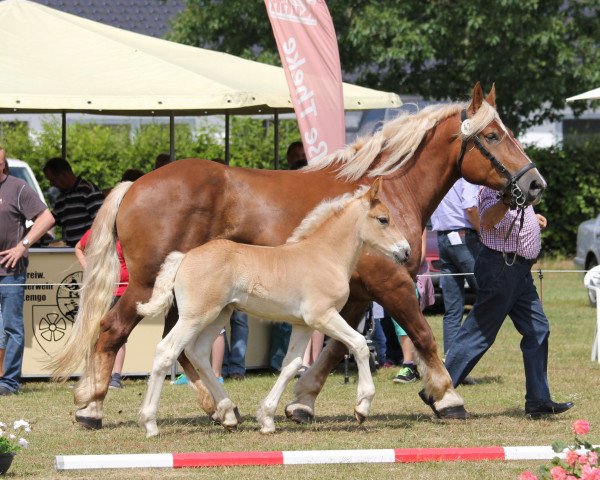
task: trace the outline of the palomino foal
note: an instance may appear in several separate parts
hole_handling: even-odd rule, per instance
[[[172,252],[165,261],[157,278],[150,301],[144,304],[138,303],[138,314],[145,315],[167,314],[175,296],[179,311],[179,321],[157,347],[147,393],[140,411],[140,424],[145,426],[148,438],[158,434],[156,418],[160,394],[165,374],[183,350],[199,371],[200,377],[214,397],[217,408],[212,418],[227,428],[235,428],[238,422],[237,409],[211,371],[209,357],[212,341],[229,318],[234,308],[271,321],[291,323],[293,327],[289,348],[279,377],[271,391],[263,401],[257,415],[262,434],[275,431],[274,414],[282,393],[301,365],[303,354],[313,328],[344,343],[355,356],[359,374],[355,415],[361,423],[368,414],[375,391],[369,367],[369,351],[365,338],[348,325],[339,313],[349,297],[349,280],[365,245],[403,265],[410,256],[409,244],[391,219],[389,209],[380,199],[381,178],[370,186],[320,204],[306,217],[285,245],[274,247],[263,247],[236,243],[228,240],[213,240],[186,253]]]

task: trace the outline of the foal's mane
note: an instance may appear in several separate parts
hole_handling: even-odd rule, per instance
[[[363,195],[370,188],[369,185],[364,185],[351,193],[347,193],[332,199],[327,199],[318,204],[312,211],[308,213],[286,242],[286,244],[290,244],[297,243],[311,235],[318,227],[327,221],[331,217],[345,209],[348,204],[355,199]]]
[[[320,170],[330,166],[338,166],[337,178],[352,181],[356,180],[364,176],[375,177],[392,173],[404,166],[407,161],[411,159],[423,140],[428,131],[444,120],[456,114],[468,107],[468,103],[453,103],[428,106],[415,114],[403,113],[396,118],[383,124],[382,128],[370,136],[361,137],[352,144],[336,151],[322,160],[304,168],[304,170]],[[474,116],[469,119],[471,123],[471,129],[470,136],[478,133],[493,120],[499,118],[495,108],[484,101]],[[387,154],[387,158],[376,168],[369,170],[372,164],[381,154]],[[458,131],[457,136],[462,134]]]

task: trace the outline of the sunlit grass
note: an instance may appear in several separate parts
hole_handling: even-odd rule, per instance
[[[58,472],[53,467],[55,455],[78,454],[139,453],[202,451],[245,451],[431,447],[549,445],[557,439],[570,440],[570,424],[577,418],[589,419],[592,425],[591,441],[600,444],[600,365],[589,360],[596,312],[588,306],[581,273],[546,273],[542,281],[544,306],[551,323],[549,370],[552,394],[557,401],[575,400],[576,407],[563,415],[539,421],[528,420],[523,416],[524,378],[518,334],[508,319],[495,344],[472,372],[478,385],[458,388],[474,418],[466,422],[445,422],[434,419],[430,410],[417,398],[418,384],[398,385],[391,382],[396,369],[381,370],[375,376],[377,392],[371,415],[362,427],[356,425],[352,412],[356,391],[356,372],[352,372],[350,384],[344,385],[341,372],[331,374],[317,403],[317,421],[311,425],[296,425],[285,420],[281,406],[278,412],[276,434],[261,436],[254,415],[260,399],[267,393],[275,379],[272,373],[250,373],[245,381],[226,381],[225,387],[239,405],[244,421],[236,432],[228,433],[218,426],[212,425],[196,405],[194,394],[188,387],[165,384],[159,412],[160,437],[147,440],[137,422],[137,414],[145,389],[145,380],[126,380],[124,390],[109,392],[105,406],[104,428],[99,431],[86,431],[73,424],[72,390],[67,386],[43,382],[26,382],[22,394],[15,397],[0,397],[0,421],[24,418],[31,422],[33,430],[29,437],[31,447],[17,456],[6,478],[120,478],[156,478],[287,479],[382,479],[394,477],[416,478],[513,479],[524,469],[536,469],[541,462],[486,462],[248,467],[183,470],[125,470]],[[428,316],[437,338],[441,340],[441,316]],[[541,266],[546,269],[573,269],[568,261]],[[291,399],[291,386],[283,398],[282,405]]]

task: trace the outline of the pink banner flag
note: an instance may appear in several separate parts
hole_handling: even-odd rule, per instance
[[[345,130],[341,70],[336,37],[330,14],[324,0],[264,0],[268,13],[286,76],[306,155],[309,162],[317,161],[345,144]]]

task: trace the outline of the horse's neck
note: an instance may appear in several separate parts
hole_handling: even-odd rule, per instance
[[[361,212],[361,208],[358,202],[362,200],[354,200],[342,211],[326,220],[311,234],[303,240],[308,249],[312,249],[317,255],[322,254],[329,258],[333,258],[340,267],[343,267],[349,279],[356,266],[359,257],[362,251],[363,241],[360,236],[357,226]]]
[[[453,155],[449,120],[444,120],[436,129],[417,152],[403,173],[390,175],[386,180],[393,184],[392,190],[401,196],[400,200],[404,208],[412,208],[414,213],[418,218],[423,228],[437,206],[445,195],[460,176],[456,164],[456,160]]]

